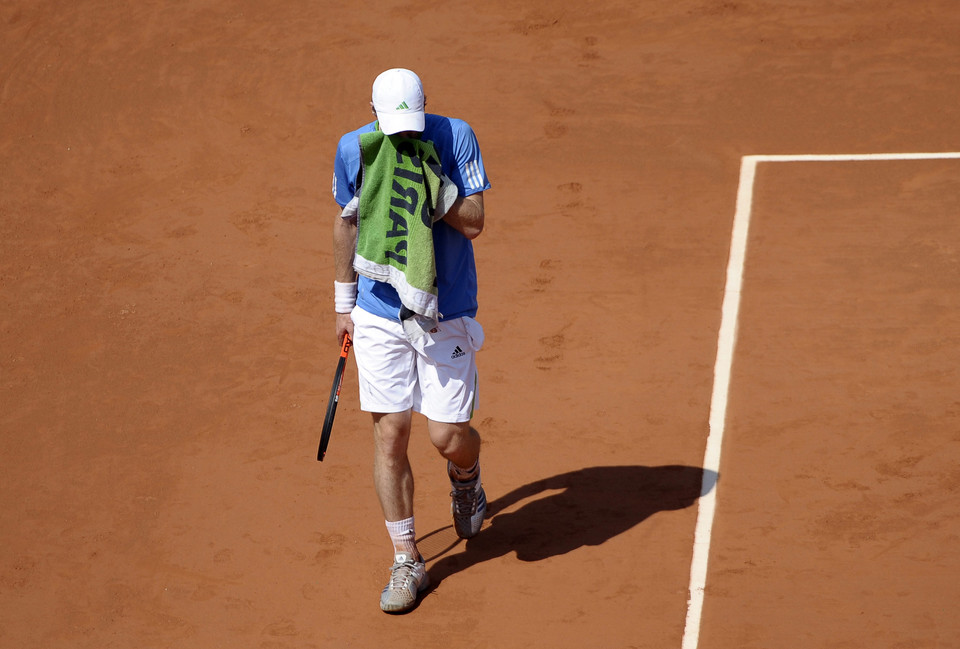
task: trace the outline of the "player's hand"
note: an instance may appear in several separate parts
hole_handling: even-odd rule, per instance
[[[338,345],[342,346],[345,334],[349,334],[353,338],[354,326],[350,313],[336,313],[336,330]]]

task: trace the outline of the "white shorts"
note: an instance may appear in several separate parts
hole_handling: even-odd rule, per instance
[[[469,422],[477,405],[478,379],[475,354],[483,344],[483,329],[474,318],[464,317],[440,322],[438,328],[411,342],[405,335],[401,324],[372,314],[361,308],[355,308],[351,314],[354,325],[353,348],[358,369],[361,410],[377,413],[395,413],[412,409],[435,421],[447,423]]]

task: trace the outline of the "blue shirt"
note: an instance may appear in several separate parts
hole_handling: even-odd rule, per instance
[[[433,225],[434,250],[437,273],[438,302],[441,320],[466,316],[475,317],[477,310],[477,279],[472,242],[441,219]],[[422,140],[432,142],[440,158],[443,171],[457,186],[461,196],[467,196],[490,189],[477,139],[469,124],[461,120],[426,113]],[[376,122],[372,122],[356,130],[346,134],[339,141],[334,164],[333,193],[336,202],[343,208],[354,196],[357,189],[356,184],[361,165],[359,135],[376,130]],[[396,290],[388,284],[360,276],[358,282],[357,305],[378,316],[398,321],[401,302]]]

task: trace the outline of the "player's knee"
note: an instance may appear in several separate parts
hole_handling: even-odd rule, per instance
[[[374,417],[374,434],[375,444],[382,453],[393,456],[405,454],[410,432],[410,418],[400,413],[384,415]]]
[[[478,432],[470,426],[469,422],[455,423],[445,423],[430,421],[429,424],[431,441],[440,453],[446,457],[460,453],[464,450],[479,446],[480,441]]]

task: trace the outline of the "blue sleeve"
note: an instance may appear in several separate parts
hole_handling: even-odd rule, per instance
[[[477,137],[471,127],[465,122],[457,120],[454,141],[455,152],[460,178],[460,188],[464,196],[468,196],[491,188],[485,169]]]
[[[332,191],[334,199],[341,208],[347,204],[354,196],[356,189],[355,185],[358,169],[351,164],[349,134],[340,139],[335,156]],[[356,157],[356,164],[359,164],[359,151]]]

